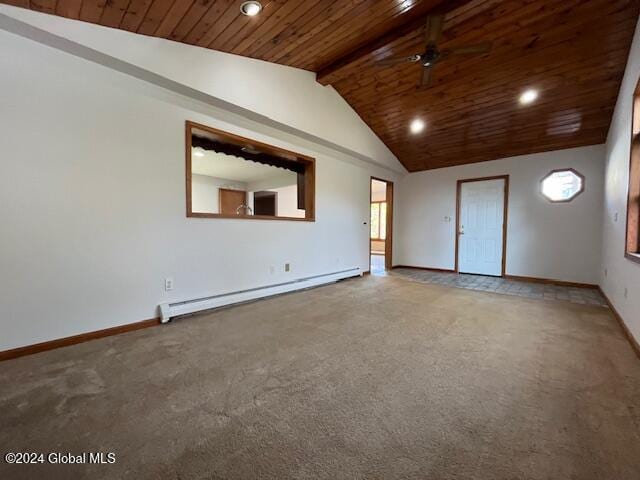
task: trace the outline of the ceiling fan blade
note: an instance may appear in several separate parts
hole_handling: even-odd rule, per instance
[[[387,58],[374,62],[378,66],[391,66],[404,63],[415,63],[420,59],[420,55],[411,55],[413,56],[405,57]]]
[[[447,55],[466,55],[481,54],[488,53],[491,49],[492,45],[488,42],[480,44],[467,46],[452,49],[447,51]]]
[[[425,42],[427,46],[434,46],[439,40],[443,29],[444,21],[444,15],[429,15],[426,20],[425,31]]]
[[[427,87],[431,85],[432,76],[432,72],[433,68],[431,67],[423,67],[422,70],[422,74],[420,86],[423,87]]]

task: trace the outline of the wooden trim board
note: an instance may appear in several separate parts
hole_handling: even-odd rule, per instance
[[[372,201],[372,181],[374,180],[386,183],[386,187],[385,202],[387,203],[386,222],[385,254],[385,270],[391,269],[393,264],[392,256],[393,248],[393,213],[394,201],[393,197],[394,193],[394,185],[392,181],[387,180],[372,176],[371,175],[369,183],[369,219],[367,223],[368,228],[369,258],[369,263],[372,256],[371,243],[370,232],[371,213],[370,208],[371,203],[381,203]]]
[[[386,221],[385,255],[385,269],[391,269],[393,264],[392,260],[393,240],[393,220],[394,198],[394,185],[392,181],[387,181],[386,196],[386,201],[387,207],[386,212],[387,216]]]
[[[639,77],[632,99],[632,115],[629,160],[629,171],[626,213],[625,242],[625,258],[636,263],[640,263],[640,207],[637,202],[633,201],[634,196],[640,196],[640,79]]]
[[[142,321],[85,333],[53,340],[25,346],[3,351],[0,351],[0,361],[7,360],[63,347],[81,343],[88,341],[151,327],[160,324],[160,318],[156,318]]]
[[[634,337],[621,316],[617,311],[601,287],[597,286],[600,292],[607,303],[617,321],[621,328],[625,336],[631,345],[632,348],[640,360],[640,344]]]
[[[595,289],[599,288],[597,284],[592,284],[573,282],[551,279],[525,276],[505,275],[504,278],[512,280],[520,281],[524,281],[533,283],[537,283],[550,284],[569,287],[582,288],[586,288]]]

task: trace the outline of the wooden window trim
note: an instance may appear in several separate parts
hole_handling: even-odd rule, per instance
[[[625,243],[625,257],[633,262],[640,264],[640,78],[633,93],[632,105],[631,128],[628,186],[626,220]]]
[[[186,216],[192,218],[216,218],[246,220],[266,220],[315,222],[315,159],[309,156],[264,143],[191,121],[186,121],[185,125],[186,189]],[[192,170],[191,166],[192,134],[193,129],[203,130],[214,134],[234,144],[255,148],[263,152],[282,157],[299,162],[305,165],[304,175],[305,179],[304,189],[305,203],[305,217],[268,216],[264,215],[236,215],[193,212],[192,207]]]
[[[370,240],[375,241],[386,241],[386,239],[380,238],[380,222],[378,225],[378,237],[370,237]],[[386,200],[384,201],[371,201],[370,203],[371,205],[376,204],[387,204]]]

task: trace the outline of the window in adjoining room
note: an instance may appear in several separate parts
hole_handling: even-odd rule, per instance
[[[386,210],[387,206],[386,202],[371,202],[371,239],[376,240],[386,240],[386,222],[387,212]]]

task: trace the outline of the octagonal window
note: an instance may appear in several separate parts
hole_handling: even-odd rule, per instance
[[[550,172],[541,182],[541,191],[544,196],[552,202],[566,202],[570,201],[578,195],[584,190],[584,177],[578,172],[572,169],[563,169]]]

